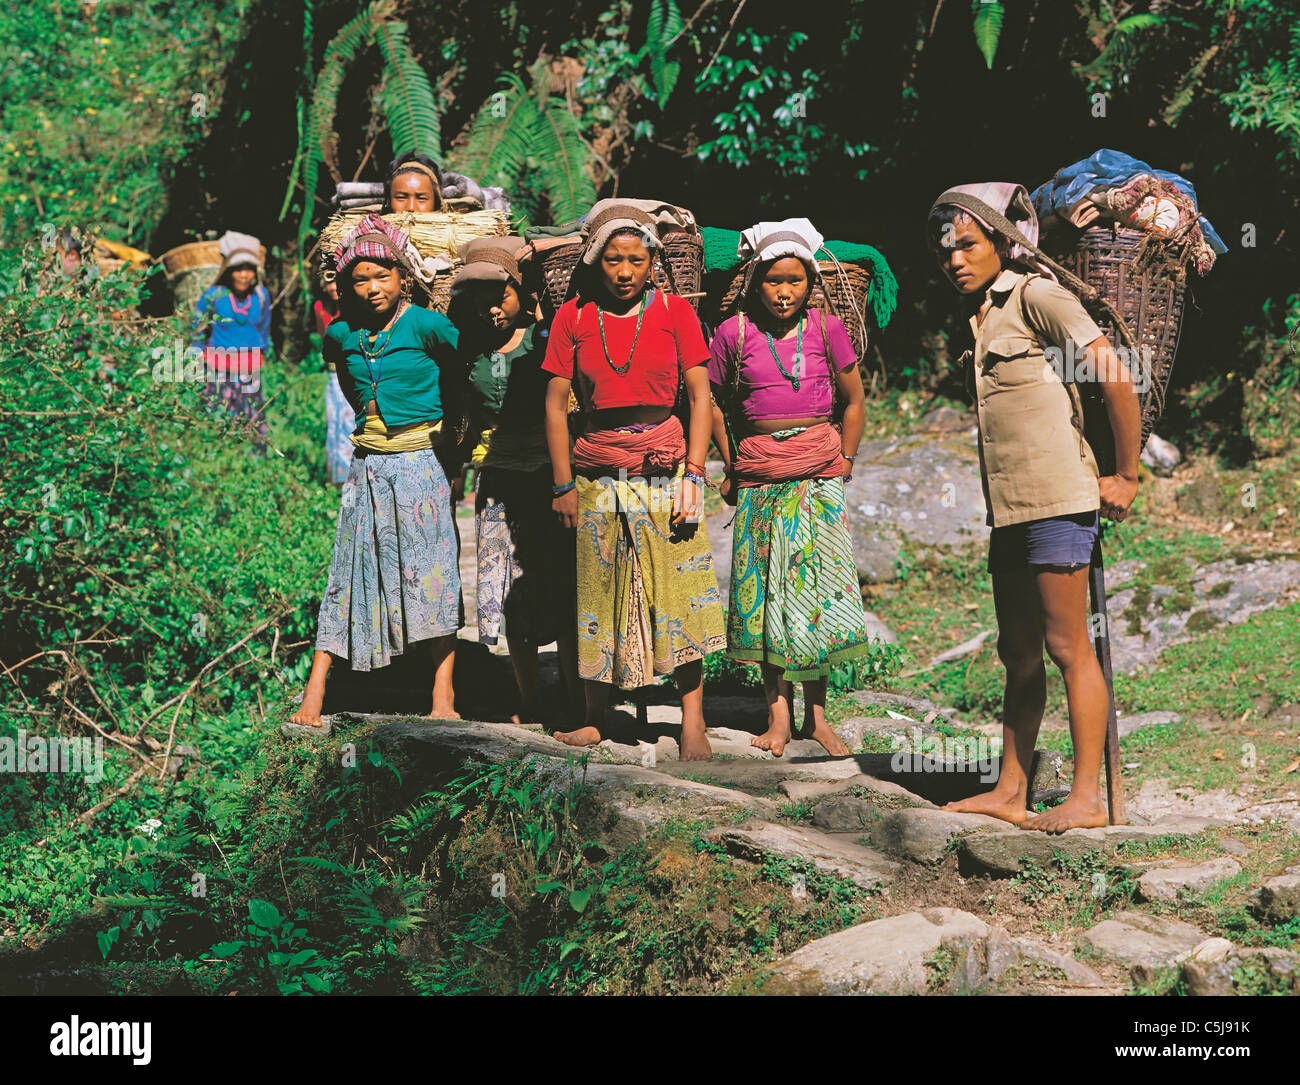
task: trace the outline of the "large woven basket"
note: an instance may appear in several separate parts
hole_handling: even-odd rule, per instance
[[[1119,313],[1145,357],[1129,364],[1149,364],[1149,376],[1136,368],[1133,374],[1145,381],[1146,390],[1138,393],[1141,416],[1141,448],[1145,445],[1162,412],[1180,335],[1183,312],[1186,276],[1179,249],[1144,231],[1113,224],[1090,227],[1076,235],[1074,246],[1056,256],[1061,265],[1098,291]],[[1113,435],[1099,385],[1094,381],[1079,384],[1084,411],[1085,434],[1095,454],[1102,476],[1115,472]],[[1092,313],[1104,335],[1116,349],[1125,345],[1108,312],[1096,308]]]
[[[869,340],[868,315],[870,311],[868,300],[872,278],[870,272],[861,265],[833,260],[818,260],[818,271],[827,288],[823,290],[821,283],[814,283],[810,292],[808,304],[838,317],[846,326],[860,364],[865,355]],[[736,271],[713,315],[719,324],[738,310],[748,264]]]
[[[656,253],[652,271],[654,286],[666,292],[684,296],[698,312],[701,279],[703,274],[703,240],[698,233],[685,230],[671,230],[660,235],[661,249]],[[540,268],[543,289],[542,300],[545,308],[552,314],[575,293],[576,285],[573,275],[579,262],[582,250],[582,239],[576,237],[549,243],[534,243],[530,257]]]
[[[160,258],[167,278],[173,280],[185,273],[198,268],[208,268],[219,269],[222,263],[219,240],[213,240],[190,243],[176,247],[163,254]],[[264,268],[266,264],[266,246],[259,246],[259,262]]]
[[[399,212],[380,216],[406,233],[422,257],[443,257],[457,267],[461,262],[458,252],[474,238],[509,235],[509,218],[503,211],[479,210],[465,211],[445,210],[434,212]],[[369,211],[345,212],[334,213],[323,229],[318,244],[318,276],[323,283],[334,276],[334,251],[348,233]],[[422,287],[435,310],[446,313],[450,300],[454,267],[448,273],[437,275],[432,284]]]

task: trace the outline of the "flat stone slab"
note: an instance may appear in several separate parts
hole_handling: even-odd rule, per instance
[[[967,833],[983,831],[1004,832],[1007,822],[985,815],[944,811],[940,809],[902,808],[885,812],[872,828],[871,837],[873,844],[889,853],[922,863],[938,863],[948,854],[951,841]]]
[[[854,832],[860,834],[868,833],[878,811],[870,801],[851,795],[840,795],[823,799],[816,806],[813,813],[813,824],[824,832]]]
[[[321,739],[328,738],[332,734],[333,728],[329,719],[322,717],[321,725],[317,726],[310,726],[298,724],[287,721],[281,724],[279,733],[288,738],[300,738]]]
[[[740,826],[715,828],[704,835],[718,841],[730,854],[760,863],[766,855],[811,863],[820,872],[844,877],[863,889],[873,889],[882,885],[900,866],[873,849],[839,838],[830,837],[815,831],[767,822],[747,822]]]
[[[1191,954],[1208,937],[1202,932],[1188,924],[1163,916],[1157,916],[1135,911],[1126,911],[1104,920],[1080,935],[1077,944],[1081,950],[1129,967],[1139,966],[1156,969],[1172,966]]]
[[[1091,967],[1032,938],[1013,936],[1001,927],[991,926],[986,939],[962,938],[949,944],[954,960],[953,975],[941,993],[1034,992],[1065,987],[1104,990],[1108,985]]]
[[[1100,828],[1073,829],[1061,834],[1049,834],[1032,830],[1011,829],[993,833],[981,833],[964,837],[958,846],[959,868],[964,875],[980,875],[1009,878],[1020,872],[1024,861],[1032,861],[1040,867],[1047,867],[1057,852],[1074,858],[1095,850],[1109,855],[1122,843],[1145,840],[1164,835],[1191,835],[1222,822],[1207,818],[1170,816],[1147,825],[1111,826]]]
[[[1219,882],[1240,873],[1241,867],[1237,861],[1229,857],[1220,857],[1196,864],[1162,866],[1143,873],[1138,880],[1138,891],[1141,898],[1148,901],[1176,902],[1182,892],[1200,892]]]
[[[815,800],[834,794],[839,794],[856,787],[862,788],[883,800],[900,800],[916,806],[933,808],[933,804],[909,791],[900,784],[857,772],[856,763],[851,762],[854,774],[835,780],[806,781],[802,780],[782,780],[778,789],[792,801]]]
[[[937,907],[861,924],[810,943],[776,963],[762,989],[765,994],[911,994],[924,992],[933,977],[926,964],[944,942],[964,937],[984,938],[989,927],[973,914],[953,908]]]
[[[1295,871],[1272,877],[1266,880],[1256,892],[1256,906],[1261,915],[1270,922],[1279,924],[1300,916],[1300,870],[1293,867],[1288,871]]]

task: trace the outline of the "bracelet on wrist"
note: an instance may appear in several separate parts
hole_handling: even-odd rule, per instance
[[[576,488],[576,480],[570,480],[569,482],[552,486],[553,497],[558,497],[567,493]]]
[[[705,479],[703,475],[699,473],[691,471],[686,471],[683,475],[683,480],[690,481],[699,487],[703,487],[705,483]]]
[[[705,473],[705,468],[688,460],[687,459],[686,466],[687,470],[702,475]]]

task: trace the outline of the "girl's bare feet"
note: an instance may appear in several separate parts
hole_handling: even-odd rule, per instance
[[[291,723],[306,726],[321,726],[322,722],[320,713],[323,704],[324,692],[324,680],[318,684],[310,680],[305,689],[301,706],[291,717]]]
[[[454,708],[454,701],[443,701],[435,694],[430,714],[426,718],[455,720],[461,718]]]
[[[750,740],[752,746],[769,751],[776,757],[782,756],[785,746],[791,739],[791,726],[789,714],[783,702],[779,699],[769,707],[768,722],[768,731]]]
[[[679,761],[699,761],[712,759],[711,747],[706,736],[706,726],[702,715],[683,712],[682,734],[679,755]]]
[[[593,746],[598,744],[602,739],[600,732],[597,727],[588,725],[569,732],[554,732],[553,737],[563,743],[574,746]]]
[[[1023,824],[1029,816],[1026,804],[1026,793],[1021,790],[1003,789],[996,786],[992,791],[949,803],[942,808],[947,811],[985,814],[1015,824]]]
[[[1022,825],[1023,829],[1057,833],[1074,828],[1103,827],[1108,824],[1108,814],[1098,792],[1084,797],[1072,791],[1070,796],[1057,807],[1027,818]]]

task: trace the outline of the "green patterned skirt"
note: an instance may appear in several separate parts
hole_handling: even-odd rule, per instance
[[[727,630],[728,654],[732,659],[765,663],[782,668],[782,677],[789,681],[806,681],[826,677],[835,664],[867,653],[870,648],[845,507],[842,478],[798,480],[740,488],[733,528],[733,560]]]

